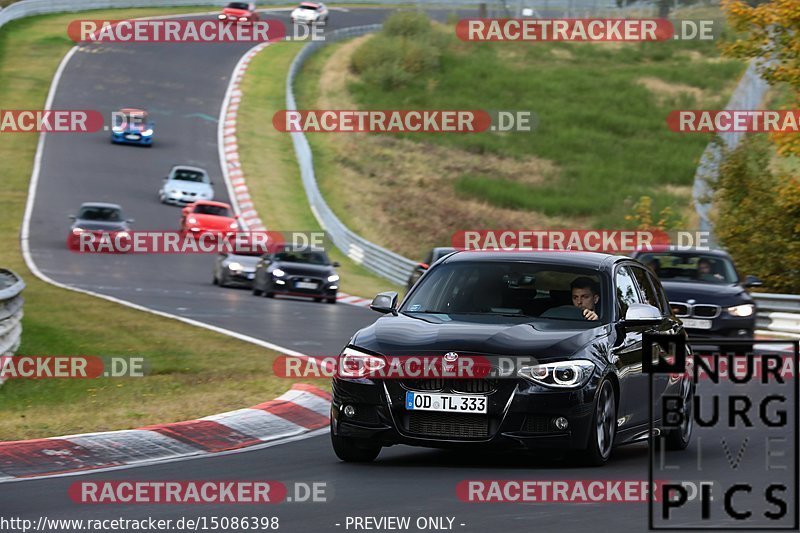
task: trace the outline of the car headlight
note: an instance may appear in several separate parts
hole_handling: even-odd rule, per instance
[[[333,274],[333,275],[328,276],[327,281],[330,282],[335,282],[339,280],[340,278],[337,274]]]
[[[153,129],[149,128],[141,132],[142,137],[143,136],[152,136],[153,132]]]
[[[112,132],[116,133],[120,133],[124,132],[124,128],[119,126],[113,126],[112,128]]]
[[[72,234],[74,235],[78,235],[84,232],[85,230],[81,228],[73,228],[72,230]]]
[[[180,194],[180,190],[176,189],[170,189],[169,192],[171,194]]]
[[[243,268],[241,264],[237,262],[232,262],[227,265],[228,269],[232,270],[233,271],[241,271]]]
[[[734,316],[739,317],[748,317],[754,314],[755,308],[754,304],[744,304],[736,306],[730,307],[726,309],[728,313]]]
[[[533,366],[523,366],[518,372],[519,375],[538,384],[555,388],[576,388],[585,385],[593,374],[595,367],[594,363],[588,360],[569,360],[560,362],[541,364]]]
[[[365,353],[350,347],[346,347],[341,353],[339,362],[338,377],[348,379],[358,379],[366,377],[380,370],[386,366],[386,360],[382,357]]]
[[[191,224],[195,224],[197,223],[197,219],[194,217],[189,217],[187,221],[187,222]]]
[[[121,232],[117,232],[116,235],[119,238],[126,239],[130,237],[130,234],[126,231],[119,231]]]
[[[218,19],[221,20],[225,20],[227,19],[227,15],[225,14],[220,14],[219,16],[218,14]]]
[[[237,229],[238,227],[238,222],[232,222],[229,226],[229,228],[233,229]]]
[[[278,277],[283,277],[285,274],[285,272],[279,268],[275,268],[272,272],[273,276]]]
[[[241,22],[245,22],[249,19],[246,17],[240,17],[238,20]]]

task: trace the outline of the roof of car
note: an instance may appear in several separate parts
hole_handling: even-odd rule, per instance
[[[121,209],[121,206],[117,204],[100,202],[86,202],[81,204],[80,208],[88,207],[109,208]]]
[[[644,254],[648,254],[652,253],[657,254],[692,254],[716,256],[729,258],[730,256],[727,251],[720,249],[708,249],[690,248],[692,249],[668,250],[639,250],[634,253],[633,256],[638,256]]]
[[[503,262],[526,261],[575,266],[600,269],[613,264],[630,258],[622,256],[590,252],[566,251],[459,251],[444,259],[444,263],[476,261],[492,261]]]

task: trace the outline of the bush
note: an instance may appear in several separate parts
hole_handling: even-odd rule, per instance
[[[388,18],[381,32],[358,48],[351,57],[350,67],[353,72],[362,76],[363,81],[384,90],[390,90],[409,84],[415,77],[438,70],[440,65],[442,38],[432,27],[426,15],[412,12],[400,12]]]
[[[720,175],[714,187],[715,192],[714,203],[718,214],[715,218],[715,232],[723,246],[732,254],[742,274],[756,274],[765,282],[764,291],[799,294],[800,290],[800,177],[776,176],[769,168],[774,151],[766,135],[755,135],[745,139],[734,151],[727,155],[720,169]]]

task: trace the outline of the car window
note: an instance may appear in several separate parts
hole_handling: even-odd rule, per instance
[[[274,259],[276,261],[298,263],[303,263],[315,265],[329,265],[330,261],[326,254],[323,251],[286,249],[275,254]]]
[[[662,306],[658,295],[645,269],[638,267],[631,267],[631,269],[641,290],[644,297],[645,303],[657,308],[662,312],[662,315],[665,314],[665,310]]]
[[[123,220],[122,212],[118,209],[105,207],[91,206],[81,208],[77,218],[84,220],[115,222],[119,222]]]
[[[524,320],[538,319],[552,321],[591,322],[595,325],[606,322],[610,312],[603,312],[604,300],[601,296],[605,285],[597,271],[543,263],[486,261],[488,262],[455,262],[440,264],[420,280],[420,284],[403,304],[402,311],[411,314],[466,315],[493,317],[517,318]],[[581,308],[572,303],[572,286],[577,280],[585,285],[599,297],[593,305],[601,320],[589,321],[584,318]]]
[[[630,304],[637,303],[643,303],[640,298],[636,284],[628,268],[624,266],[618,269],[615,275],[615,290],[617,301],[617,305],[620,312],[620,317],[624,317]]]
[[[639,255],[637,259],[646,265],[662,280],[689,281],[696,281],[705,283],[728,284],[738,283],[739,278],[732,261],[725,256],[692,252],[671,252],[669,253],[647,253]]]
[[[648,272],[648,276],[650,279],[658,297],[660,303],[659,308],[664,316],[667,316],[671,314],[671,309],[669,304],[669,300],[661,284],[658,279],[658,277],[651,272]]]
[[[249,10],[249,6],[250,7],[248,3],[240,2],[230,2],[227,7],[232,9],[245,10]]]
[[[197,171],[180,169],[175,171],[173,177],[174,180],[194,182],[201,183],[207,183],[209,180],[205,174]]]
[[[198,214],[205,214],[209,215],[227,217],[231,217],[230,210],[226,207],[221,206],[204,204],[195,205],[193,213]]]

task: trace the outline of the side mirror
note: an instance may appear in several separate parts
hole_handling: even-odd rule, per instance
[[[170,177],[166,176],[162,178],[164,181],[168,180],[169,178]]]
[[[661,311],[657,308],[648,304],[638,303],[632,303],[628,308],[624,320],[624,325],[633,327],[644,326],[652,326],[660,324],[663,319],[661,315]]]
[[[377,294],[374,298],[370,306],[370,309],[383,314],[391,313],[396,316],[397,312],[396,308],[397,306],[398,296],[397,292],[392,291],[388,291]]]
[[[763,281],[757,277],[752,275],[747,275],[744,282],[743,286],[746,288],[755,287],[759,287],[763,286]]]
[[[187,206],[182,209],[182,213],[185,215],[188,215],[190,212],[190,207]]]
[[[337,268],[341,266],[341,264],[337,261],[333,261],[332,263],[332,267]]]
[[[77,220],[77,216],[75,215],[68,215],[68,219],[73,221]]]

